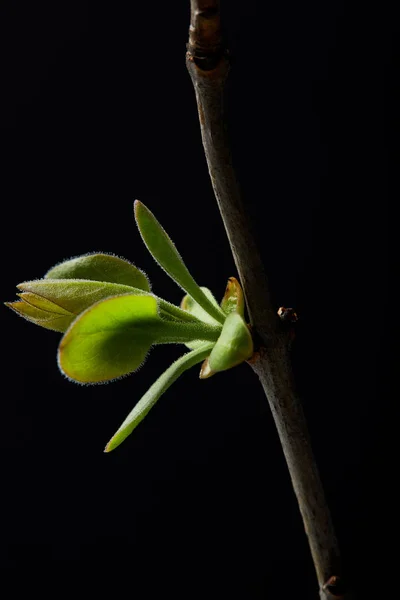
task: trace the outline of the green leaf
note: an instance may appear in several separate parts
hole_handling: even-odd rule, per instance
[[[107,297],[130,293],[134,293],[138,295],[150,294],[140,289],[135,289],[130,286],[112,283],[97,281],[78,279],[42,279],[21,283],[16,287],[25,292],[31,292],[53,303],[71,313],[77,315],[93,304]]]
[[[120,445],[132,432],[148,413],[162,395],[179,377],[183,372],[202,361],[211,352],[212,344],[203,344],[202,347],[195,350],[184,355],[174,362],[156,381],[139,401],[106,446],[105,452],[110,452]]]
[[[242,289],[238,281],[235,277],[229,278],[224,296],[221,302],[221,307],[225,314],[229,314],[232,312],[236,312],[244,318],[244,298]]]
[[[137,369],[142,363],[156,338],[155,329],[160,321],[155,298],[148,296],[136,296],[128,295],[109,298],[91,306],[75,320],[60,342],[58,353],[58,361],[61,371],[70,379],[83,383],[92,383],[108,381],[127,374]]]
[[[249,359],[253,353],[253,343],[250,331],[243,318],[237,312],[231,312],[227,317],[220,336],[217,342],[214,346],[209,357],[203,364],[200,375],[202,379],[207,378],[218,372],[229,369]]]
[[[191,322],[186,323],[167,321],[159,316],[156,297],[148,295],[127,294],[127,295],[110,297],[91,306],[74,321],[60,342],[58,360],[61,371],[69,378],[80,383],[100,383],[124,376],[136,370],[143,362],[152,344],[161,343],[185,343],[193,339],[200,339],[216,342],[222,328],[201,323]]]
[[[110,254],[98,253],[94,253],[76,257],[72,259],[64,261],[50,269],[45,276],[46,279],[80,279],[100,281],[124,285],[140,289],[146,291],[150,291],[150,284],[145,273],[126,260]]]
[[[131,293],[138,295],[152,295],[157,299],[160,315],[166,319],[174,321],[200,322],[196,317],[176,306],[143,290],[124,285],[90,280],[56,279],[43,279],[21,283],[17,287],[25,292],[19,295],[23,302],[11,303],[5,303],[11,308],[31,322],[49,329],[65,332],[77,315],[93,304],[108,297]],[[24,301],[42,311],[33,311],[31,307],[23,307]],[[58,315],[64,315],[69,318],[60,319]],[[46,313],[52,313],[53,317]]]
[[[135,217],[140,233],[145,244],[149,251],[157,262],[178,285],[179,285],[210,315],[216,320],[221,323],[225,321],[225,316],[223,312],[219,307],[212,303],[195,281],[184,263],[174,244],[153,214],[144,204],[136,200],[135,203]]]

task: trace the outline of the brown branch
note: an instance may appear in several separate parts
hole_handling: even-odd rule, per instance
[[[186,62],[195,90],[203,144],[213,188],[228,237],[245,296],[251,324],[256,337],[260,342],[254,357],[249,363],[259,378],[268,400],[280,439],[308,539],[320,589],[320,600],[350,599],[350,594],[345,592],[341,570],[339,550],[326,500],[311,447],[306,423],[301,404],[294,390],[289,354],[290,337],[287,328],[283,327],[272,301],[262,263],[241,198],[231,159],[228,141],[223,118],[223,91],[229,65],[221,40],[219,0],[191,0],[191,19],[187,49]]]

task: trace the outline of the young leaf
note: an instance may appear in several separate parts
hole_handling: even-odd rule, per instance
[[[40,279],[19,284],[17,288],[25,292],[31,292],[38,296],[48,300],[71,313],[77,315],[90,306],[102,299],[113,296],[130,293],[134,293],[138,295],[150,294],[142,290],[125,285],[98,281],[79,279]]]
[[[135,218],[142,238],[149,251],[157,262],[167,273],[179,285],[210,315],[219,322],[223,323],[225,319],[225,315],[220,308],[210,301],[192,277],[183,261],[174,244],[153,214],[144,204],[136,200],[134,205],[135,211]]]
[[[26,293],[19,296],[24,300],[6,303],[4,304],[15,311],[15,312],[29,321],[35,324],[54,331],[63,332],[67,329],[75,318],[76,316],[54,305],[55,309],[51,311],[40,308],[36,306],[32,303],[32,298],[36,296],[38,298],[35,294]]]
[[[179,377],[186,370],[202,361],[210,352],[212,348],[212,344],[203,344],[201,347],[184,355],[174,362],[156,381],[139,401],[106,446],[105,452],[110,452],[120,445],[132,432],[143,419],[161,396]]]
[[[242,289],[238,281],[235,277],[229,277],[225,293],[223,298],[221,302],[221,307],[225,314],[228,314],[232,312],[237,312],[240,316],[244,317],[244,298]]]
[[[156,297],[149,295],[126,294],[128,295],[110,297],[91,306],[76,318],[60,342],[58,354],[59,369],[69,378],[80,383],[98,383],[108,381],[131,373],[141,365],[152,345],[158,343],[185,343],[193,339],[200,339],[216,342],[221,331],[221,327],[216,327],[203,323],[187,323],[167,321],[159,316]]]
[[[126,260],[110,254],[96,253],[76,257],[62,262],[50,269],[45,275],[45,279],[82,279],[99,281],[120,284],[140,289],[149,292],[151,288],[147,276],[142,271]]]
[[[73,313],[65,309],[54,303],[48,299],[31,292],[22,292],[24,293],[17,294],[23,301],[37,308],[47,312],[54,313],[59,315],[70,316],[74,317]]]
[[[83,383],[97,383],[111,380],[127,374],[135,370],[141,365],[156,337],[157,326],[161,320],[158,314],[156,300],[151,296],[126,295],[109,298],[91,306],[77,318],[61,340],[58,352],[58,363],[61,370],[68,378]]]
[[[107,297],[129,293],[134,293],[138,295],[152,295],[157,299],[160,315],[166,319],[174,321],[199,322],[198,318],[176,306],[144,290],[120,284],[99,281],[78,279],[55,279],[46,278],[44,279],[25,282],[16,287],[24,291],[20,296],[22,302],[6,303],[10,308],[28,320],[43,327],[57,331],[65,332],[77,315],[93,304]],[[23,306],[25,302],[42,311]],[[65,319],[60,319],[58,315],[65,315]]]
[[[243,318],[237,312],[231,312],[227,317],[220,336],[217,342],[214,346],[209,357],[203,364],[200,375],[202,379],[209,377],[217,372],[229,369],[249,359],[253,353],[253,343],[251,334]]]

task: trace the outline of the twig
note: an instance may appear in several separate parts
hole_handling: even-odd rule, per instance
[[[259,378],[267,397],[278,432],[308,539],[320,589],[320,600],[350,600],[350,594],[345,590],[341,571],[339,550],[326,500],[311,447],[306,423],[301,404],[294,390],[289,354],[290,337],[287,327],[283,327],[274,307],[262,263],[240,195],[232,163],[223,117],[223,88],[229,68],[229,62],[221,40],[219,0],[191,0],[191,19],[187,49],[186,62],[195,90],[203,144],[213,188],[223,220],[246,299],[250,320],[255,336],[260,342],[254,357],[249,363]]]

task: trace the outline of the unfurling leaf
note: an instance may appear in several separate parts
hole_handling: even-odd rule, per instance
[[[208,359],[205,360],[201,369],[200,378],[207,378],[218,372],[229,369],[249,359],[253,353],[253,343],[251,334],[243,318],[237,312],[231,312],[227,317],[220,336],[218,340],[214,346]]]
[[[140,233],[145,244],[149,251],[157,262],[175,282],[182,287],[207,313],[220,323],[224,323],[225,317],[223,311],[208,298],[192,277],[172,241],[150,210],[142,203],[137,200],[135,202],[135,217]]]
[[[82,312],[91,305],[107,297],[129,293],[133,292],[138,295],[149,295],[149,292],[123,285],[98,281],[66,279],[42,279],[22,283],[17,286],[23,293],[19,294],[21,301],[6,304],[29,321],[46,328],[62,332],[66,331],[78,314]]]
[[[110,452],[120,445],[132,432],[143,419],[161,396],[179,377],[186,370],[202,361],[210,352],[213,344],[204,344],[204,341],[201,347],[184,355],[177,360],[160,376],[139,401],[106,446],[105,452]]]
[[[113,255],[101,253],[94,253],[73,258],[62,262],[50,269],[45,276],[46,279],[81,279],[99,281],[124,285],[143,290],[149,292],[151,288],[147,276],[139,269],[125,259]]]
[[[107,297],[124,294],[134,293],[138,295],[149,295],[148,292],[125,285],[97,281],[78,279],[42,279],[21,283],[16,287],[25,292],[31,292],[49,300],[67,310],[77,315],[91,305]]]
[[[4,303],[16,312],[21,316],[38,325],[54,331],[63,332],[67,329],[76,316],[51,302],[29,292],[18,294],[22,300],[8,303]]]
[[[157,299],[150,295],[127,294],[127,295],[110,297],[91,306],[76,319],[61,340],[58,353],[58,361],[61,371],[69,378],[80,383],[100,383],[124,376],[136,370],[143,362],[152,344],[160,343],[185,343],[196,338],[215,342],[221,332],[221,328],[198,322],[175,322],[162,319],[158,312]]]
[[[225,314],[229,314],[234,311],[244,318],[244,298],[242,289],[238,281],[235,277],[229,277],[225,293],[223,298],[221,302],[221,307]]]

